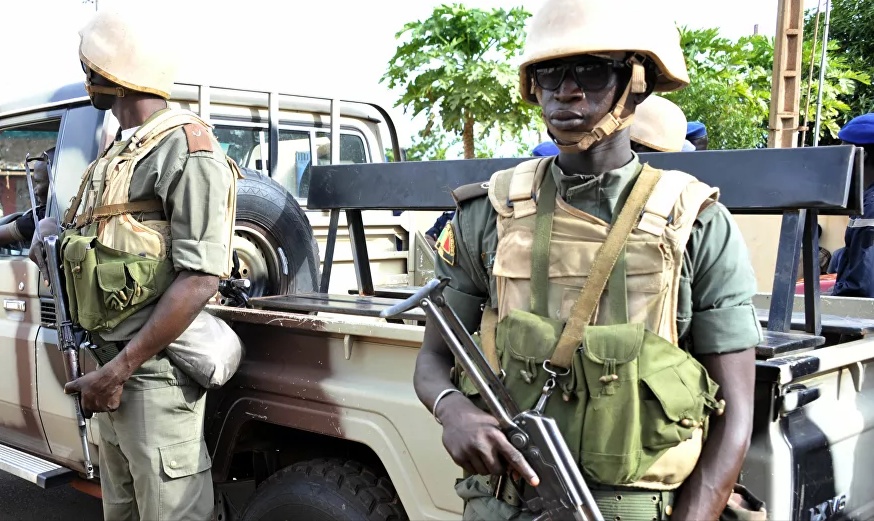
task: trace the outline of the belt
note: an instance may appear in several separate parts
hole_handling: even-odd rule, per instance
[[[656,491],[626,487],[614,487],[599,485],[593,485],[590,491],[604,519],[609,520],[621,519],[625,521],[665,521],[669,518],[674,498],[674,491]],[[513,506],[522,508],[526,502],[536,496],[536,489],[527,485],[523,482],[517,482],[506,476],[482,476],[483,482],[496,498]]]
[[[91,341],[87,343],[88,351],[100,367],[109,362],[118,355],[120,351],[124,348],[127,342],[120,342],[104,341],[99,335],[91,333],[90,338]]]
[[[591,490],[592,495],[604,519],[619,519],[631,521],[664,521],[668,519],[672,508],[674,497],[674,491],[661,491],[624,487],[607,487],[599,486]]]

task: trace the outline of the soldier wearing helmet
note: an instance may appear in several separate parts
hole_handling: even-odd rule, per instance
[[[630,128],[631,149],[636,153],[657,152],[678,152],[683,150],[685,142],[686,119],[681,108],[669,100],[660,96],[653,95],[648,97],[636,108],[633,122]]]
[[[205,388],[220,384],[231,375],[221,373],[219,366],[200,367],[182,353],[200,353],[226,345],[231,374],[242,356],[239,340],[227,324],[203,311],[206,304],[216,294],[219,278],[229,276],[238,168],[223,152],[206,122],[193,113],[167,106],[175,74],[173,40],[163,33],[167,20],[150,20],[145,13],[102,10],[80,31],[79,55],[93,107],[111,111],[121,126],[116,141],[86,170],[79,190],[63,218],[62,255],[73,319],[87,331],[99,369],[65,385],[65,393],[79,394],[86,417],[96,412],[100,435],[100,472],[104,515],[107,520],[140,519],[211,519],[214,506],[210,462],[203,435]]]
[[[437,241],[437,276],[452,279],[443,294],[470,331],[477,333],[483,352],[521,408],[532,408],[549,382],[556,384],[543,412],[556,420],[606,519],[718,519],[724,510],[763,517],[762,505],[735,486],[752,432],[754,349],[762,335],[751,301],[756,285],[745,244],[727,209],[717,202],[719,191],[686,174],[643,166],[631,148],[630,131],[637,109],[651,93],[678,90],[689,82],[676,26],[662,15],[655,1],[547,0],[531,20],[520,73],[520,95],[541,107],[548,132],[559,150],[558,156],[534,159],[494,174],[487,185],[468,185],[454,190],[458,210]],[[502,434],[434,326],[427,325],[413,380],[419,398],[442,426],[444,448],[465,473],[455,490],[465,502],[464,519],[533,519],[539,514],[536,489],[540,479]]]

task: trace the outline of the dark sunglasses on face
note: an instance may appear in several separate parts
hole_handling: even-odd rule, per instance
[[[564,81],[569,70],[576,84],[584,91],[597,91],[606,88],[615,75],[615,71],[627,67],[626,63],[616,60],[597,58],[583,58],[575,61],[553,61],[540,63],[532,66],[531,71],[535,82],[541,89],[553,91],[558,89]]]

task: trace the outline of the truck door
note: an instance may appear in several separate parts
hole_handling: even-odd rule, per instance
[[[81,469],[82,453],[71,397],[63,393],[63,386],[66,380],[63,360],[57,348],[57,335],[53,326],[54,318],[54,308],[51,295],[45,286],[39,285],[42,325],[36,335],[35,358],[37,377],[34,387],[39,397],[39,413],[51,453],[58,462],[75,469]],[[53,174],[58,203],[58,212],[65,212],[80,183],[81,178],[88,164],[96,158],[101,143],[106,113],[100,112],[86,104],[70,107],[63,111]],[[95,370],[96,365],[88,354],[80,352],[83,374]],[[89,422],[91,428],[92,460],[97,462],[97,441],[96,422]],[[50,206],[49,214],[54,215],[56,210]],[[34,270],[34,278],[39,275]]]
[[[0,312],[0,439],[21,448],[43,453],[49,450],[38,410],[36,362],[36,342],[40,321],[40,278],[36,266],[27,256],[29,241],[0,243],[0,298],[2,305]],[[31,207],[24,165],[26,154],[35,156],[56,145],[61,122],[60,113],[44,113],[19,117],[0,122],[0,224],[8,226],[18,219],[29,217],[24,215]]]

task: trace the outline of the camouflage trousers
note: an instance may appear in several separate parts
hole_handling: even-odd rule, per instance
[[[538,516],[521,506],[516,506],[497,498],[487,479],[482,476],[471,476],[457,482],[456,492],[464,501],[463,521],[532,521]],[[767,514],[763,503],[752,495],[746,488],[736,485],[733,493],[725,509],[720,517],[720,521],[767,521]],[[603,502],[596,497],[605,519],[621,519],[625,521],[650,521],[655,518],[652,512],[635,511],[633,506],[631,511],[607,512],[614,507]],[[656,515],[664,519],[669,519],[662,507]]]
[[[99,464],[104,514],[106,521],[130,520],[135,521],[205,521],[211,519],[214,507],[210,459],[203,436],[205,389],[196,384],[169,361],[163,353],[145,363],[124,386],[120,407],[116,412],[96,414],[100,436]]]

